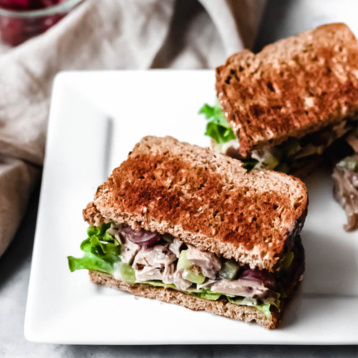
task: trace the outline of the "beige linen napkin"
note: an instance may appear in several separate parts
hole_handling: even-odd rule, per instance
[[[49,102],[53,78],[60,70],[129,69],[144,69],[161,67],[182,68],[212,68],[224,62],[226,57],[244,47],[252,47],[264,5],[265,0],[103,0],[85,0],[82,4],[48,32],[0,56],[0,257],[4,252],[18,228],[33,187],[38,179],[43,161]]]

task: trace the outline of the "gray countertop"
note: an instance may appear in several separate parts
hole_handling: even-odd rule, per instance
[[[193,357],[205,356],[236,357],[326,357],[358,357],[358,351],[357,346],[266,346],[254,345],[232,346],[90,346],[71,346],[29,343],[25,340],[23,332],[26,301],[38,204],[39,192],[39,186],[31,197],[28,211],[14,240],[0,261],[0,357],[81,357],[85,356],[98,357],[112,357],[116,356],[133,357],[163,357],[167,356],[180,357],[188,356]],[[270,0],[266,11],[264,15],[261,29],[259,33],[256,49],[260,49],[265,44],[327,22],[338,21],[347,22],[357,34],[358,27],[357,16],[358,2],[351,0]]]

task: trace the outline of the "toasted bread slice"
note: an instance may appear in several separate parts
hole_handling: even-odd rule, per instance
[[[145,137],[135,147],[126,161],[116,168],[106,182],[98,188],[95,198],[83,212],[84,218],[89,224],[94,225],[111,222],[128,225],[132,228],[171,234],[184,242],[228,259],[232,258],[253,268],[266,269],[273,272],[280,259],[293,245],[294,238],[301,230],[307,211],[307,193],[305,185],[297,178],[280,173],[263,170],[247,172],[237,160],[211,152],[209,148],[203,148],[178,141],[171,137]]]
[[[290,137],[301,137],[306,134],[315,132],[320,129],[340,122],[346,118],[353,116],[358,111],[358,51],[357,40],[345,24],[337,23],[322,26],[294,37],[287,38],[267,46],[258,55],[246,50],[230,56],[225,65],[218,67],[216,71],[216,86],[218,99],[229,122],[240,141],[240,155],[246,156],[256,149],[279,144]]]

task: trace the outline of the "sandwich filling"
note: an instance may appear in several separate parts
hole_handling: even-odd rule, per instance
[[[290,138],[278,145],[264,148],[252,151],[251,156],[246,158],[242,157],[239,152],[240,144],[233,131],[226,119],[218,102],[214,107],[205,104],[200,111],[209,120],[205,134],[213,139],[213,147],[215,151],[230,156],[243,162],[246,169],[266,169],[289,173],[294,170],[304,167],[306,163],[313,159],[313,157],[321,155],[328,148],[338,139],[342,137],[357,127],[357,119],[352,119],[346,120],[334,126],[330,126],[312,134],[308,134],[301,138]]]
[[[277,271],[273,274],[265,270],[251,269],[247,266],[233,260],[228,260],[209,252],[202,251],[168,234],[161,235],[156,232],[136,231],[127,226],[110,223],[99,227],[91,226],[88,230],[88,238],[82,242],[81,248],[86,254],[81,258],[68,257],[69,268],[72,272],[81,269],[86,269],[111,275],[115,278],[133,284],[142,284],[178,290],[205,300],[215,300],[224,299],[234,304],[239,305],[253,306],[265,313],[270,318],[271,310],[280,308],[280,298],[286,297],[285,287],[292,276],[294,257],[294,251],[288,252],[280,262]]]
[[[336,199],[344,208],[347,216],[348,223],[344,227],[346,231],[358,230],[358,153],[340,161],[336,166],[333,173],[333,179],[335,180],[334,195]]]

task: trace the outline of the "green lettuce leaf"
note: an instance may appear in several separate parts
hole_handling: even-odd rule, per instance
[[[146,282],[141,282],[139,283],[143,284],[141,283],[146,284],[157,287],[163,287],[176,289],[176,286],[173,284],[166,284],[160,281],[144,281]]]
[[[111,274],[113,270],[113,266],[104,260],[89,252],[86,252],[82,258],[76,258],[72,256],[68,256],[68,263],[70,271],[73,272],[77,270],[85,269],[89,270],[96,271],[108,274]]]
[[[208,300],[212,300],[215,301],[219,299],[222,295],[221,293],[217,293],[210,291],[199,290],[201,291],[199,292],[192,293],[199,298]]]
[[[216,143],[220,144],[228,142],[231,140],[237,139],[231,127],[226,120],[221,107],[217,101],[216,104],[213,106],[206,104],[200,109],[199,113],[204,114],[207,120],[209,120],[207,124],[205,134],[215,140]]]
[[[285,255],[280,261],[279,265],[281,270],[286,271],[288,271],[291,266],[292,263],[294,258],[294,253],[291,251],[285,254]]]
[[[271,318],[271,303],[266,303],[264,304],[250,305],[250,307],[253,307],[263,312],[266,316]],[[234,304],[242,306],[247,306],[247,303],[244,303],[244,299],[241,298],[237,299],[232,299],[229,297],[228,296],[228,301]]]
[[[255,308],[263,312],[267,317],[271,317],[271,306],[274,306],[279,309],[280,305],[280,293],[276,292],[274,293],[275,299],[271,302],[265,302],[261,304],[251,304],[250,306]],[[233,297],[227,297],[228,301],[231,303],[238,305],[248,305],[247,300],[244,299],[246,298],[238,297],[231,298]]]
[[[263,312],[266,316],[271,318],[272,317],[271,310],[271,304],[269,303],[267,303],[265,304],[252,306],[259,310]]]
[[[121,247],[116,239],[106,232],[110,225],[111,224],[104,224],[99,227],[91,226],[87,230],[88,238],[83,241],[80,246],[81,250],[85,252],[83,258],[76,258],[72,256],[68,256],[68,264],[71,272],[82,269],[91,270],[109,274],[112,274],[114,268],[113,265],[120,261],[119,255]]]
[[[221,145],[228,142],[232,140],[236,140],[236,137],[231,127],[228,123],[222,111],[222,109],[217,100],[214,106],[206,104],[200,109],[199,113],[204,115],[208,121],[205,134],[210,137],[215,141],[218,146],[220,152],[222,152]],[[252,170],[259,161],[253,158],[241,158],[240,160],[244,163],[244,167],[248,170]]]
[[[96,235],[101,236],[101,237],[105,235],[108,228],[109,228],[111,224],[109,223],[107,224],[103,224],[100,226],[99,227],[95,226],[89,226],[87,230],[87,235],[90,237],[94,235]],[[113,239],[112,236],[111,238]]]

